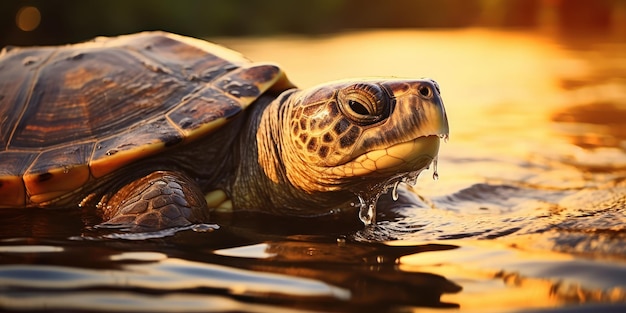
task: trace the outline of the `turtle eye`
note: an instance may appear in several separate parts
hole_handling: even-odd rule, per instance
[[[363,115],[369,115],[370,113],[366,106],[356,100],[350,100],[349,99],[348,104],[351,110],[358,114]]]
[[[338,95],[341,111],[349,118],[355,122],[361,124],[372,124],[381,120],[387,111],[388,101],[386,94],[378,85],[372,84],[357,84],[340,90]]]

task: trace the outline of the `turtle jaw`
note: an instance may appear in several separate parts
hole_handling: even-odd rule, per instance
[[[448,138],[446,133],[439,135],[431,135],[421,136],[414,139],[396,144],[386,148],[370,151],[340,166],[334,167],[328,169],[334,175],[345,177],[379,177],[384,178],[402,176],[407,173],[419,171],[429,166],[437,156],[440,144],[440,137]]]
[[[358,199],[359,218],[366,226],[375,222],[376,208],[379,196],[393,187],[392,199],[398,199],[397,186],[402,182],[414,185],[420,173],[429,167],[431,163],[435,162],[435,174],[436,172],[436,162],[441,138],[447,138],[447,132],[440,135],[431,135],[421,136],[408,141],[399,143],[383,149],[374,150],[364,154],[336,169],[342,168],[344,176],[354,183],[347,187]]]

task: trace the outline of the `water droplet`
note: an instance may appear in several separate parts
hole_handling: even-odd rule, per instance
[[[443,134],[439,135],[440,138],[444,140],[444,141],[446,144],[449,140],[449,134]]]
[[[28,56],[23,59],[22,62],[24,66],[32,65],[33,64],[39,60],[39,58],[32,56]]]
[[[186,117],[188,118],[183,118],[180,122],[180,127],[184,129],[186,129],[193,125],[194,122],[193,119]]]
[[[102,149],[102,145],[101,144],[97,144],[99,145],[96,145],[96,150],[98,150]]]
[[[378,195],[374,197],[370,198],[366,202],[361,195],[357,195],[359,202],[359,219],[366,225],[371,225],[375,220],[376,208],[376,204],[378,197]]]
[[[244,87],[244,85],[238,81],[226,80],[224,82],[223,89],[225,90],[229,93],[234,96],[240,96]]]
[[[437,169],[438,159],[436,156],[433,161],[433,180],[438,180],[439,177]]]
[[[375,212],[375,203],[370,203],[369,205],[365,205],[361,207],[359,214],[359,217],[362,222],[366,225],[370,225],[374,222]]]
[[[167,68],[164,67],[157,64],[146,61],[142,61],[142,64],[149,70],[153,72],[158,73],[170,74],[173,72]]]
[[[234,64],[226,64],[228,65],[224,65],[223,68],[224,70],[229,71],[237,68],[238,67]]]
[[[106,154],[108,156],[113,155],[119,152],[117,149],[111,149],[107,151]]]
[[[202,73],[202,79],[204,79],[206,81],[210,81],[217,77],[222,71],[222,69],[215,69],[211,70],[208,70]]]
[[[400,183],[400,181],[397,181],[394,185],[392,191],[392,197],[393,201],[397,201],[399,197],[398,192],[398,187]]]
[[[67,60],[79,60],[83,58],[84,57],[84,53],[81,52],[77,52],[73,54],[68,57]]]
[[[210,232],[217,230],[220,228],[218,225],[214,224],[196,224],[192,226],[191,225],[191,230],[195,232],[203,233]]]
[[[417,170],[419,171],[412,172],[406,175],[401,181],[413,187],[417,185],[417,180],[422,170]]]
[[[193,94],[188,94],[186,95],[181,98],[181,102],[184,102],[192,98]]]
[[[358,208],[362,208],[366,205],[364,199],[359,195],[357,195],[357,197],[359,201],[358,206],[360,207]]]
[[[64,155],[71,155],[78,154],[80,151],[80,149],[76,147],[71,147],[64,151],[63,152]]]

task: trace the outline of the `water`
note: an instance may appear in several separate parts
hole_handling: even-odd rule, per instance
[[[608,40],[584,39],[569,40],[534,34],[473,29],[452,31],[406,31],[349,33],[320,38],[217,39],[255,60],[281,63],[293,81],[303,86],[346,77],[380,75],[435,78],[440,85],[451,127],[450,141],[441,145],[436,182],[433,178],[434,165],[420,176],[415,187],[391,186],[377,209],[376,223],[365,227],[357,221],[349,226],[257,216],[217,216],[213,223],[149,234],[121,234],[115,230],[90,228],[98,220],[90,210],[1,210],[0,215],[0,305],[4,310],[28,310],[141,312],[301,312],[320,311],[343,312],[369,311],[376,312],[626,312],[626,45]]]

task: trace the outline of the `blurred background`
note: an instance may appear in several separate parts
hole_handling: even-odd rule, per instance
[[[399,262],[385,256],[397,277],[411,279],[410,272],[430,272],[462,284],[465,291],[442,299],[475,312],[522,312],[531,307],[552,307],[592,301],[626,303],[626,117],[626,0],[230,0],[220,1],[110,0],[106,1],[0,0],[0,46],[68,44],[87,40],[97,36],[112,36],[148,30],[161,30],[208,39],[238,51],[252,60],[277,62],[298,86],[305,87],[335,79],[364,76],[430,77],[439,81],[450,124],[450,141],[440,147],[438,181],[431,180],[431,171],[423,173],[414,190],[425,203],[379,218],[379,224],[351,235],[355,240],[370,241],[429,242],[433,240],[453,240],[461,248],[437,258],[405,257]],[[68,227],[66,211],[46,219],[37,216],[35,225],[0,218],[0,232],[19,239],[60,229],[61,238],[80,238],[82,228]],[[323,282],[345,276],[326,264],[341,264],[344,255],[353,255],[352,250],[336,250],[341,254],[319,253],[335,260],[313,268],[309,258],[318,245],[306,243],[293,257],[303,270],[278,262],[271,271],[312,275]],[[188,260],[213,261],[213,248],[223,249],[222,242],[241,242],[226,231],[196,238],[203,245],[182,252],[179,240],[163,249],[163,253]],[[388,277],[374,283],[356,279],[366,298],[397,297],[405,287],[411,300],[416,292]],[[72,239],[57,257],[66,266],[85,267],[74,254],[76,241]],[[220,259],[244,267],[269,269],[267,262]],[[516,248],[514,253],[501,254],[500,242]],[[261,232],[280,231],[257,220]],[[145,251],[145,242],[136,242],[142,246],[126,246],[131,250]],[[141,309],[159,304],[147,297]],[[101,263],[100,241],[92,241]],[[386,275],[378,264],[367,269]],[[60,285],[67,286],[67,274],[59,276]],[[571,261],[572,257],[587,257],[582,264]],[[33,288],[41,288],[42,283],[33,276]],[[21,240],[0,241],[0,248]],[[346,272],[355,273],[353,263],[347,263]],[[19,294],[16,303],[31,303]],[[72,225],[84,225],[78,214]],[[538,251],[542,253],[526,256],[521,251]],[[340,242],[331,234],[324,242]],[[109,303],[129,303],[125,292],[122,300]],[[506,281],[507,273],[515,273],[515,279]],[[592,308],[575,312],[596,312],[601,310]],[[24,259],[39,261],[27,252]],[[109,280],[110,270],[100,274]],[[109,266],[119,267],[112,257]],[[158,285],[154,294],[164,294]],[[64,246],[62,239],[52,244]],[[274,250],[261,255],[275,255]]]
[[[624,39],[626,35],[626,0],[620,0],[437,0],[393,0],[389,1],[367,0],[320,0],[302,1],[280,0],[249,1],[245,0],[214,1],[196,0],[178,1],[156,0],[134,0],[87,1],[77,0],[58,1],[42,0],[2,0],[0,4],[0,46],[10,45],[61,44],[87,40],[96,36],[108,36],[147,30],[163,30],[198,37],[233,36],[263,36],[281,34],[319,35],[364,28],[458,28],[480,26],[514,29],[541,30],[564,35],[601,35]]]

